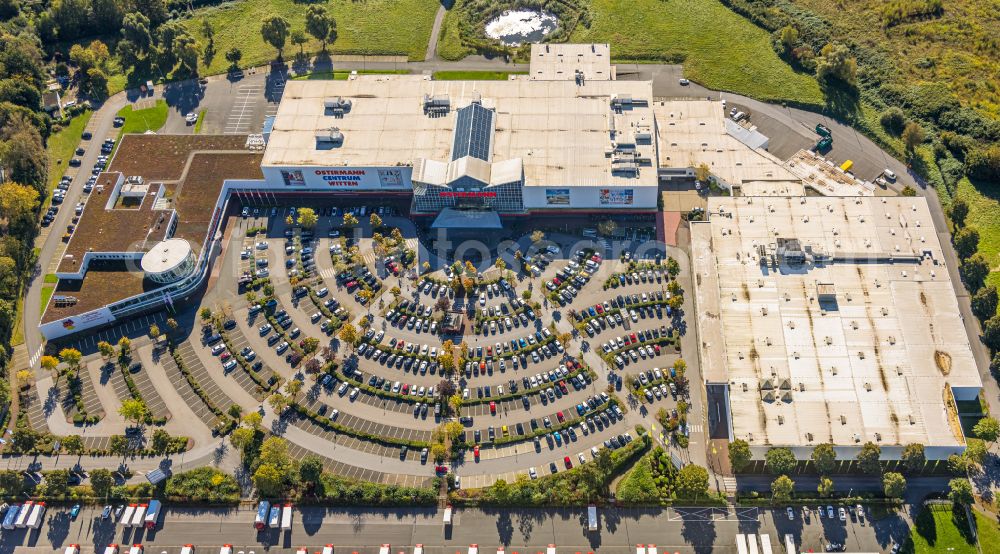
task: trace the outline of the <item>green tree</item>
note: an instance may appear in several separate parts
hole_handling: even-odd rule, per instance
[[[199,312],[200,318],[203,323],[207,323],[211,320],[213,315],[212,310],[208,307],[203,307]]]
[[[834,78],[851,87],[856,86],[857,76],[857,64],[855,58],[851,56],[848,47],[841,43],[831,43],[823,47],[817,60],[816,72],[819,80],[828,82]]]
[[[300,480],[308,485],[312,491],[320,481],[323,470],[323,462],[322,458],[314,454],[309,454],[302,459],[299,466],[299,476]]]
[[[794,455],[790,449],[782,447],[775,448],[770,448],[765,455],[765,465],[771,473],[776,475],[789,474],[797,467],[797,461]]]
[[[303,30],[299,29],[291,30],[290,37],[290,41],[292,44],[300,47],[299,55],[304,57],[304,45],[308,42],[308,38]]]
[[[812,460],[818,472],[825,475],[831,473],[836,467],[836,453],[831,443],[822,443],[815,446],[811,455]]]
[[[225,52],[225,58],[230,64],[229,70],[232,71],[239,69],[239,64],[242,58],[242,51],[238,48],[234,47]]]
[[[0,183],[0,216],[12,221],[24,220],[32,218],[39,201],[39,195],[37,190],[32,187],[12,182]]]
[[[954,503],[961,506],[968,506],[974,502],[974,497],[972,488],[968,479],[962,478],[954,478],[949,481],[949,489],[948,498]]]
[[[961,227],[953,236],[953,241],[956,252],[960,258],[965,259],[976,253],[980,238],[978,230],[974,227]]]
[[[915,151],[917,147],[923,143],[926,137],[923,129],[918,122],[910,121],[912,122],[907,123],[902,133],[901,137],[904,143],[907,152],[912,155]]]
[[[383,222],[382,218],[376,213],[371,213],[369,220],[372,228],[378,228],[382,226]]]
[[[343,216],[343,226],[347,227],[351,227],[355,226],[359,223],[357,218],[352,214],[346,211]]]
[[[738,473],[744,470],[750,463],[752,456],[748,442],[742,439],[736,439],[729,444],[729,458],[730,464],[734,472]]]
[[[298,224],[307,229],[311,229],[315,227],[318,222],[318,217],[316,213],[312,208],[307,207],[303,207],[298,210],[298,218],[297,220]]]
[[[115,483],[114,477],[111,471],[103,468],[99,468],[90,471],[90,481],[91,487],[98,498],[107,498],[110,494],[112,488]]]
[[[897,472],[887,472],[883,477],[883,491],[885,495],[890,498],[902,498],[905,493],[907,483],[905,477],[901,474]]]
[[[968,215],[969,211],[969,207],[966,201],[957,197],[952,202],[949,212],[951,218],[955,225],[959,227],[963,226]]]
[[[78,370],[82,359],[82,353],[78,350],[74,348],[63,348],[59,353],[60,360],[73,370]]]
[[[917,443],[910,443],[905,446],[901,455],[901,461],[908,472],[913,473],[918,472],[923,469],[926,462],[925,451],[924,445]]]
[[[119,415],[123,417],[127,421],[131,421],[138,425],[145,421],[149,415],[148,408],[142,400],[130,398],[122,401],[118,411]]]
[[[110,437],[108,449],[113,453],[120,456],[125,456],[129,453],[130,447],[129,441],[127,439],[124,435],[114,435]]]
[[[981,321],[985,321],[996,315],[998,303],[998,294],[995,285],[989,285],[981,288],[972,295],[971,302],[971,309],[974,315]]]
[[[772,499],[775,502],[785,502],[791,499],[794,492],[794,481],[785,475],[781,475],[774,480],[771,485]]]
[[[313,37],[321,42],[324,53],[329,42],[335,42],[337,35],[337,27],[336,20],[330,15],[324,6],[316,4],[311,4],[306,11],[306,31]]]
[[[240,427],[232,431],[229,438],[231,443],[236,449],[240,451],[241,456],[245,456],[248,448],[254,443],[256,433],[254,429],[246,427]],[[248,460],[244,459],[245,464]]]
[[[984,323],[982,338],[985,345],[994,351],[1000,350],[1000,313],[992,317]]]
[[[277,467],[266,463],[260,465],[253,474],[253,480],[260,496],[265,497],[282,496],[284,491],[284,477]]]
[[[162,454],[166,453],[170,446],[171,438],[170,434],[165,429],[156,429],[153,433],[151,443],[151,448],[154,453],[163,455]]]
[[[880,117],[881,125],[888,131],[894,135],[900,135],[905,127],[906,123],[906,118],[902,109],[896,106],[893,106],[883,111]]]
[[[959,272],[964,283],[974,292],[983,286],[985,279],[990,274],[990,267],[988,262],[982,254],[977,253],[966,259],[960,263]]]
[[[781,29],[780,28],[779,41],[785,53],[790,52],[799,43],[799,33],[798,29],[791,25],[787,25]]]
[[[272,14],[264,18],[261,28],[261,33],[263,40],[273,47],[278,51],[278,59],[282,59],[282,52],[289,34],[290,27],[288,21],[282,17]]]
[[[992,417],[984,417],[977,422],[973,428],[973,432],[976,436],[978,438],[990,444],[996,442],[1000,433],[1000,422],[996,419]]]
[[[51,373],[55,371],[58,367],[59,361],[56,357],[47,355],[45,355],[40,357],[39,362],[41,368],[46,371]]]
[[[345,322],[342,326],[338,334],[338,338],[353,347],[358,341],[358,333],[356,328],[351,322]]]
[[[857,460],[861,469],[866,473],[873,475],[878,475],[881,471],[881,467],[880,458],[881,454],[880,447],[876,444],[872,442],[866,442],[862,447],[857,456]]]
[[[61,443],[62,450],[71,455],[81,455],[85,452],[85,448],[82,439],[79,435],[70,435],[63,437]]]
[[[67,494],[69,486],[69,471],[64,469],[48,471],[45,475],[45,491],[47,495],[58,497],[62,497]]]
[[[258,461],[263,464],[269,464],[281,471],[287,477],[292,464],[288,449],[288,443],[285,438],[271,436],[262,443]]]
[[[677,473],[676,492],[679,497],[695,500],[708,493],[708,473],[706,469],[700,466],[693,464],[688,464]]]
[[[824,475],[820,477],[817,488],[817,492],[819,496],[824,498],[828,497],[832,495],[834,491],[834,484],[832,480],[827,476]]]
[[[20,496],[23,489],[25,479],[21,472],[14,470],[2,470],[0,473],[0,492],[7,497],[13,497]]]

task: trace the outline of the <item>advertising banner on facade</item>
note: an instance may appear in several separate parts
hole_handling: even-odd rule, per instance
[[[305,179],[302,170],[282,170],[281,175],[285,186],[305,186]]]
[[[634,201],[634,193],[633,189],[622,189],[618,190],[606,189],[600,189],[599,194],[599,201],[601,205],[633,205]]]
[[[552,206],[566,206],[570,205],[570,189],[566,188],[561,188],[553,189],[549,188],[545,190],[546,204]]]
[[[402,171],[398,169],[379,169],[378,172],[379,179],[382,187],[397,188],[403,186],[403,178]]]

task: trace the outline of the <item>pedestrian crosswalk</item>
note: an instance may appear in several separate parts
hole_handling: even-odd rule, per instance
[[[40,345],[35,352],[30,355],[28,365],[33,368],[39,360],[43,352],[43,347]]]
[[[688,427],[689,433],[702,433],[703,431],[703,425],[701,424],[689,424]]]

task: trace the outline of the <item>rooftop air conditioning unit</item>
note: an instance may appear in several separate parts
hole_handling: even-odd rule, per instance
[[[337,128],[330,128],[332,129],[323,130],[316,133],[316,140],[318,144],[342,144],[344,139],[343,133]]]

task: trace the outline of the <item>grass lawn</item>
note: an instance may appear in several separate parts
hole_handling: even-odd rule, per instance
[[[966,219],[966,225],[976,227],[980,235],[978,251],[984,255],[989,262],[992,270],[986,283],[1000,286],[1000,226],[1000,190],[983,184],[976,186],[965,177],[957,183],[955,196],[966,201],[969,206],[969,213]]]
[[[21,345],[25,342],[24,334],[23,315],[24,302],[23,291],[21,295],[19,293],[16,308],[15,326],[12,331],[11,346],[14,347]]]
[[[58,283],[58,279],[56,275],[54,274],[47,274],[44,276],[44,280],[43,282],[47,284],[56,284]]]
[[[916,554],[948,552],[950,554],[978,554],[978,550],[970,532],[967,519],[963,510],[952,510],[951,505],[931,505],[923,509],[916,519],[914,528],[911,530],[910,541],[902,551]]]
[[[312,73],[300,74],[293,77],[293,80],[347,80],[352,72],[348,70],[339,71],[317,72]],[[389,74],[408,74],[409,70],[386,70],[382,71],[376,70],[359,70],[356,72],[360,75]]]
[[[513,72],[491,71],[439,71],[433,73],[433,80],[508,80],[510,75],[523,74],[527,74],[527,72]]]
[[[977,510],[973,510],[980,545],[1000,545],[1000,525],[994,515],[986,514]],[[984,552],[987,550],[984,547]]]
[[[777,101],[788,100],[817,105],[822,104],[823,96],[813,76],[797,73],[777,56],[771,47],[769,34],[714,0],[593,0],[591,4],[592,23],[589,29],[579,26],[572,36],[570,42],[610,42],[613,58],[660,60],[667,56],[679,54],[684,56],[685,76],[709,88],[736,92],[762,100]]]
[[[427,0],[368,0],[361,2],[346,0],[328,0],[322,4],[337,19],[338,37],[331,50],[334,54],[403,55],[412,60],[423,60],[439,3]],[[245,67],[264,64],[275,58],[276,50],[262,40],[260,33],[261,22],[269,15],[276,14],[288,20],[292,30],[303,30],[307,4],[286,0],[244,0],[196,10],[183,23],[194,36],[200,37],[201,19],[206,19],[213,25],[216,54],[209,63],[201,66],[202,74],[216,74],[225,72],[229,64],[225,59],[225,53],[235,46],[242,51],[241,65]],[[318,41],[311,40],[305,46],[306,51],[318,52],[321,46]],[[288,42],[284,52],[286,58],[291,57],[299,48]]]
[[[127,105],[118,112],[116,116],[125,118],[125,122],[120,130],[120,134],[141,134],[147,131],[157,131],[165,125],[168,114],[168,106],[164,100],[157,100],[154,107],[136,110],[133,110],[133,105]]]
[[[194,134],[200,134],[203,124],[205,116],[206,110],[200,110],[194,127]]]
[[[48,303],[54,291],[55,287],[53,286],[43,286],[41,293],[40,316],[44,313]]]
[[[68,167],[69,160],[74,157],[74,151],[80,143],[83,131],[94,112],[88,110],[72,119],[67,126],[51,135],[48,140],[47,147],[49,162],[49,177],[48,190],[51,197],[51,192],[56,186]]]

